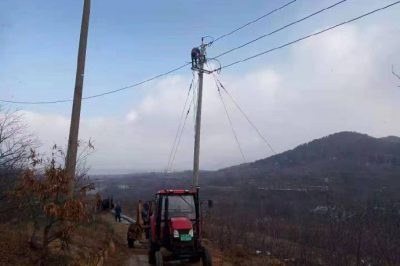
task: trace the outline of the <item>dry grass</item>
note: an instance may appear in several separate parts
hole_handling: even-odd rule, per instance
[[[110,242],[114,241],[114,237],[111,225],[100,217],[102,216],[96,216],[94,221],[85,226],[80,226],[75,229],[71,236],[71,242],[67,250],[61,249],[61,243],[56,241],[49,246],[49,257],[42,263],[45,265],[96,265],[101,255],[104,256],[104,251],[109,247]],[[41,250],[32,249],[29,244],[29,240],[31,231],[30,225],[21,226],[17,226],[6,224],[0,224],[0,266],[17,265],[38,265],[40,257]]]
[[[242,246],[238,245],[234,246],[223,251],[220,250],[216,245],[209,241],[205,240],[204,243],[211,252],[213,259],[213,266],[234,266],[238,265],[243,266],[283,266],[286,264],[281,261],[271,256],[259,255],[252,254]]]
[[[0,224],[0,265],[31,265],[38,260],[38,254],[30,249],[28,240],[29,238],[29,234],[27,228],[17,227],[11,225],[5,224]]]

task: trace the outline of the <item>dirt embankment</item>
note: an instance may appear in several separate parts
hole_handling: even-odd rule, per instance
[[[132,249],[128,248],[126,237],[128,225],[123,223],[115,222],[114,217],[109,213],[103,213],[96,216],[95,221],[89,225],[76,228],[72,237],[68,250],[63,250],[60,244],[55,242],[50,246],[49,255],[43,265],[71,265],[78,266],[82,265],[95,266],[148,266],[147,259],[147,247],[146,243]],[[41,251],[32,249],[29,244],[29,240],[31,229],[31,224],[24,225],[0,224],[0,265],[38,265],[40,257]],[[273,259],[250,254],[239,247],[232,248],[221,252],[212,242],[205,240],[204,242],[211,252],[214,266],[230,266],[241,265],[246,266],[283,265],[283,263]]]

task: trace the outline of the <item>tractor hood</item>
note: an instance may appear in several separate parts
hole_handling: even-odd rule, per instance
[[[188,230],[192,229],[193,225],[189,218],[183,217],[174,217],[172,218],[171,219],[171,228],[174,229],[179,230],[183,230],[187,229]]]

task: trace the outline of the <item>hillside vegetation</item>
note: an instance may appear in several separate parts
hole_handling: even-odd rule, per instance
[[[228,250],[239,247],[251,254],[258,250],[263,254],[270,254],[289,264],[304,265],[351,265],[355,264],[390,265],[400,264],[400,193],[400,138],[392,136],[383,138],[376,138],[354,132],[341,132],[312,141],[280,154],[250,163],[230,167],[214,171],[202,172],[200,182],[202,199],[214,199],[214,208],[205,210],[204,214],[207,218],[206,233],[221,250]],[[191,171],[172,174],[151,173],[131,175],[123,175],[109,179],[103,176],[103,194],[116,195],[124,202],[126,211],[130,213],[132,203],[139,199],[151,199],[157,189],[173,187],[182,187],[186,188],[191,186]],[[124,184],[124,190],[118,186]]]

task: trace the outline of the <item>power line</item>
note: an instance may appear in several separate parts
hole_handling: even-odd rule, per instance
[[[229,97],[234,104],[242,114],[247,121],[253,128],[259,136],[266,144],[275,156],[276,153],[272,146],[268,141],[261,133],[260,131],[250,119],[246,113],[243,110],[238,103],[233,97],[226,89],[218,78],[217,79],[214,73],[214,76],[218,82],[220,86]]]
[[[194,107],[193,109],[195,110],[195,98],[192,98],[192,100],[189,104],[188,109],[187,109],[183,124],[179,133],[178,139],[176,143],[175,150],[174,150],[172,158],[166,171],[167,172],[170,170],[172,170],[172,166],[173,166],[178,149],[182,138],[183,132],[185,128],[186,123],[192,106]],[[196,85],[197,85],[194,81],[193,85],[194,84],[192,88],[193,94],[197,90]],[[193,113],[195,113],[194,111]],[[188,96],[189,98],[189,95]]]
[[[377,12],[391,7],[400,3],[400,0],[393,3],[364,14],[360,16],[347,21],[343,22],[331,27],[321,31],[311,34],[274,48],[270,49],[247,58],[242,59],[221,67],[220,69],[227,68],[234,65],[254,58],[271,52],[285,47],[311,37],[318,35],[335,28],[362,18]],[[161,77],[168,75],[181,69],[191,64],[192,63],[185,63],[185,64],[160,74],[154,76],[140,82],[117,89],[98,94],[88,96],[81,98],[85,100],[96,98],[115,93],[135,87],[139,86]],[[0,102],[15,104],[28,104],[32,105],[51,104],[63,103],[72,101],[72,99],[67,99],[47,101],[22,101],[4,100],[0,99]],[[244,45],[247,45],[259,39],[265,37],[261,36],[260,37],[245,44],[227,51],[215,57],[215,58],[220,57],[225,54],[240,48]],[[343,2],[347,0],[343,0],[333,5],[336,5]],[[283,27],[288,27],[292,24],[289,24]],[[267,36],[274,33],[270,33],[265,35]],[[320,13],[326,9],[318,11]],[[302,21],[308,17],[301,19]],[[250,22],[250,24],[255,22],[257,19],[253,22]],[[233,31],[236,32],[239,28]],[[331,9],[333,7],[326,7]],[[292,23],[298,23],[297,21]],[[215,72],[218,69],[214,69]]]
[[[273,10],[272,10],[265,14],[243,25],[229,32],[218,37],[209,43],[210,44],[215,43],[215,42],[224,38],[254,23],[262,19],[271,15],[276,12],[281,10],[295,2],[297,1],[295,0],[293,0]]]
[[[183,132],[185,128],[186,122],[190,112],[192,104],[193,106],[194,104],[194,102],[191,102],[189,105],[189,107],[186,113],[186,115],[180,132],[176,146],[172,159],[170,164],[170,168],[171,170],[174,163],[177,152],[182,138]],[[167,171],[168,173],[168,168]]]
[[[381,11],[398,4],[400,3],[400,1],[397,1],[393,3],[383,7],[376,9],[364,14],[349,20],[340,23],[320,31],[305,36],[295,40],[276,47],[270,49],[259,53],[254,55],[234,62],[217,69],[214,69],[213,72],[219,71],[219,70],[230,67],[237,64],[247,61],[265,54],[267,54],[276,50],[278,50],[304,40],[321,34],[336,28],[355,21],[375,13]]]
[[[193,106],[194,110],[197,110],[197,89],[194,89],[192,95],[193,93],[192,98]],[[196,115],[196,112],[193,112],[193,122],[195,126]]]
[[[159,78],[168,75],[181,69],[191,64],[192,63],[185,63],[185,64],[170,70],[154,76],[142,81],[138,82],[134,84],[123,87],[105,92],[103,93],[82,97],[84,100],[96,98],[115,93],[135,87],[139,86]],[[74,100],[72,99],[55,100],[51,101],[23,101],[1,100],[0,98],[0,102],[2,102],[14,104],[28,104],[32,105],[51,104],[70,102]]]
[[[182,123],[183,117],[184,119],[185,112],[187,105],[187,103],[189,99],[190,93],[192,89],[193,84],[194,84],[195,77],[194,74],[190,84],[189,89],[187,93],[186,99],[184,103],[183,109],[182,109],[177,130],[175,135],[174,142],[173,142],[169,156],[167,167],[166,166],[167,171],[168,171],[171,165],[172,156],[173,156],[176,146],[178,137],[181,129]]]
[[[212,58],[214,58],[215,59],[239,49],[240,49],[257,41],[264,38],[272,35],[289,27],[299,23],[308,19],[316,15],[335,7],[347,1],[348,0],[342,0],[340,1],[335,3],[329,6],[315,12],[302,18],[285,25],[281,27],[266,34],[260,36],[239,46],[226,51]]]
[[[244,163],[246,162],[246,158],[245,157],[242,149],[237,135],[235,130],[231,119],[226,105],[224,100],[221,94],[219,85],[218,84],[216,80],[215,75],[214,77],[216,86],[218,91],[219,97],[223,106],[226,115],[232,132],[237,145],[241,155],[244,162]]]
[[[123,87],[113,90],[107,91],[103,93],[91,95],[90,96],[82,97],[83,100],[91,99],[96,98],[115,93],[139,86],[146,83],[166,75],[170,74],[179,70],[191,64],[192,63],[187,63],[183,65],[152,77],[137,83]],[[228,33],[222,35],[208,44],[210,44],[219,40],[240,30],[268,16],[278,11],[297,1],[293,0],[271,11],[266,14],[251,21],[238,28],[235,29]],[[15,104],[35,105],[52,104],[71,102],[74,100],[72,99],[51,100],[49,101],[20,101],[6,100],[0,99],[0,102]]]
[[[397,78],[400,80],[400,75],[399,74],[395,72],[394,67],[392,64],[392,74]],[[399,85],[398,87],[400,87]]]

